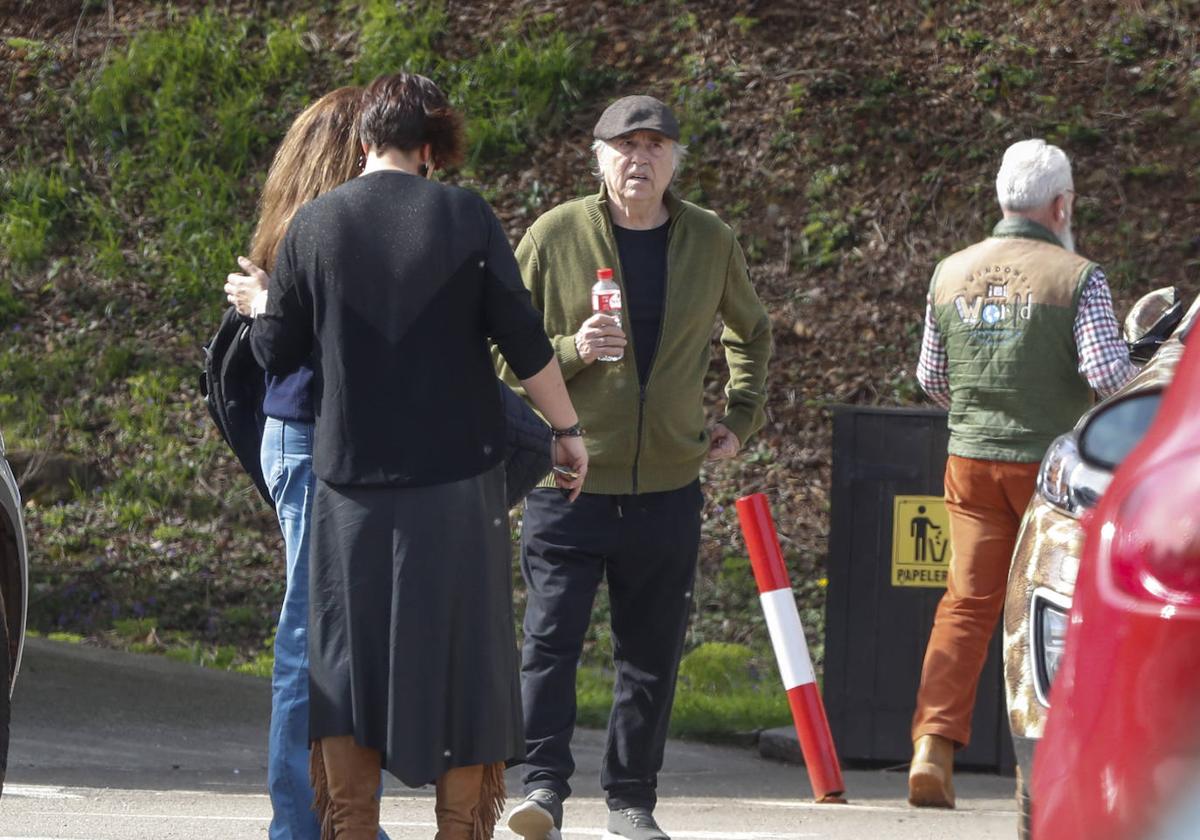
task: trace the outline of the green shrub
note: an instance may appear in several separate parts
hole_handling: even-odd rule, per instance
[[[793,255],[801,266],[810,267],[826,267],[837,263],[841,258],[841,253],[855,244],[856,238],[854,227],[856,216],[853,210],[847,212],[841,209],[830,211],[816,209],[808,214],[806,225],[801,231],[798,252]]]
[[[191,16],[172,9],[166,28],[141,33],[76,90],[76,108],[64,120],[69,142],[101,153],[101,171],[87,189],[71,190],[60,172],[27,166],[5,177],[0,192],[0,245],[19,269],[39,263],[68,219],[73,201],[81,223],[83,261],[107,278],[127,280],[130,272],[161,290],[160,307],[168,316],[215,308],[214,287],[249,241],[254,202],[272,148],[312,93],[306,88],[320,57],[310,49],[306,16],[284,20],[231,15],[209,8]],[[374,0],[358,7],[358,58],[350,72],[327,66],[335,81],[365,82],[382,72],[408,69],[434,76],[467,116],[470,165],[526,149],[563,124],[573,107],[608,76],[591,68],[591,42],[573,40],[545,19],[511,23],[476,53],[451,62],[439,41],[448,21],[444,2],[397,3]],[[0,286],[0,323],[20,313],[19,303],[7,286]]]
[[[559,128],[585,94],[599,88],[608,74],[590,67],[592,46],[589,40],[574,41],[554,25],[553,17],[509,25],[487,41],[479,53],[451,62],[437,46],[447,20],[444,3],[397,3],[373,0],[362,5],[358,18],[360,35],[353,80],[364,85],[380,73],[404,71],[421,73],[432,78],[466,117],[468,166],[529,148],[541,137]]]
[[[200,301],[212,304],[221,278],[234,266],[233,258],[247,247],[253,226],[252,194],[217,165],[201,164],[167,174],[149,195],[146,212],[161,224],[163,249],[158,256],[159,269],[169,291],[168,304],[172,306]]]
[[[62,173],[56,169],[33,165],[27,165],[13,172],[5,173],[0,183],[0,253],[6,253],[18,270],[28,269],[40,263],[70,214],[69,204],[70,198],[68,184]],[[0,286],[0,323],[8,316],[20,314],[13,308],[16,304],[6,286]]]
[[[989,50],[992,45],[991,39],[981,31],[969,29],[960,29],[948,27],[937,30],[937,39],[943,43],[956,45],[972,53],[979,53]]]
[[[1015,91],[1027,88],[1038,80],[1037,71],[1014,65],[1006,64],[1002,62],[986,62],[975,73],[972,95],[981,102],[991,103],[1008,98]]]
[[[113,408],[109,426],[116,446],[136,455],[135,468],[119,471],[103,489],[102,500],[116,512],[117,519],[133,528],[142,528],[150,516],[170,509],[189,517],[209,516],[220,500],[209,494],[197,492],[209,467],[224,450],[224,444],[214,435],[197,436],[190,424],[188,406],[196,406],[191,371],[172,368],[139,372],[125,379],[127,398]]]
[[[270,678],[273,672],[274,658],[270,652],[263,652],[258,654],[253,658],[248,661],[234,665],[232,669],[240,673],[263,678]]]
[[[595,89],[602,76],[590,68],[591,46],[586,42],[576,43],[560,30],[552,30],[544,24],[537,24],[526,34],[512,27],[477,57],[455,65],[451,99],[462,103],[467,119],[467,134],[470,161],[481,161],[524,150],[561,127],[583,95]]]
[[[53,352],[32,354],[23,346],[10,346],[0,351],[0,381],[5,385],[0,391],[0,427],[4,430],[8,444],[16,448],[30,446],[50,431],[50,407],[62,405],[78,392],[80,372],[87,370],[89,361],[98,353],[95,346],[88,338],[66,342]]]
[[[804,195],[812,202],[819,203],[834,198],[837,186],[846,181],[849,176],[849,170],[848,166],[835,164],[815,171],[811,176]]]
[[[696,737],[713,737],[783,725],[791,718],[785,692],[773,665],[763,674],[760,662],[753,652],[745,646],[726,643],[707,643],[690,652],[681,663],[677,696],[672,719],[672,730],[678,734]]]
[[[59,632],[51,632],[47,634],[46,638],[51,641],[71,643],[79,644],[84,640],[81,634],[62,631]]]
[[[124,53],[113,58],[84,90],[75,128],[90,143],[106,151],[108,196],[87,196],[89,230],[96,239],[96,266],[113,276],[125,268],[121,242],[137,241],[142,248],[134,263],[143,276],[168,288],[167,311],[212,301],[213,282],[231,267],[232,257],[246,246],[252,220],[255,181],[247,181],[246,174],[262,167],[264,158],[306,96],[305,77],[312,59],[302,44],[307,22],[303,15],[290,22],[272,21],[263,25],[207,10],[165,29],[139,34]]]
[[[712,642],[700,646],[688,654],[681,663],[679,677],[680,685],[689,690],[702,693],[725,694],[756,688],[758,684],[758,677],[755,671],[753,652],[745,646],[727,643]]]
[[[1130,16],[1109,36],[1098,43],[1102,53],[1116,64],[1123,66],[1133,64],[1141,60],[1149,49],[1149,41],[1145,23],[1142,19],[1136,16]]]
[[[685,145],[721,137],[723,129],[722,121],[738,83],[729,73],[729,68],[710,62],[704,55],[690,54],[684,57],[684,74],[675,85],[671,98],[673,109],[679,121],[682,141]],[[790,93],[796,106],[792,112],[797,115],[803,111],[801,103],[805,97],[804,89],[798,88]]]
[[[11,284],[7,281],[0,280],[0,328],[3,328],[20,317],[25,313],[25,306],[16,295]]]
[[[1175,169],[1166,163],[1156,162],[1152,163],[1135,165],[1125,169],[1125,176],[1130,179],[1148,182],[1164,182],[1175,176]]]
[[[1090,117],[1084,114],[1080,107],[1076,106],[1072,111],[1071,118],[1053,125],[1048,132],[1047,140],[1058,145],[1075,149],[1094,149],[1102,144],[1106,138],[1105,133],[1093,123]]]
[[[701,645],[685,656],[681,664],[670,729],[671,736],[716,739],[786,724],[791,719],[785,692],[774,667],[764,668],[757,656],[746,646],[724,643],[708,643]],[[579,726],[602,727],[606,725],[611,707],[613,675],[610,669],[583,667],[577,673],[576,688]]]
[[[141,161],[158,166],[213,163],[239,173],[249,162],[250,153],[269,140],[270,127],[258,120],[266,87],[277,88],[281,80],[296,78],[304,68],[306,56],[295,37],[280,33],[280,23],[270,26],[263,39],[251,35],[251,21],[218,14],[209,9],[166,29],[138,34],[125,53],[110,60],[87,90],[82,109],[88,135],[107,149],[135,148]]]
[[[113,631],[126,642],[142,641],[156,631],[158,624],[157,619],[149,617],[141,618],[119,618],[113,620]]]
[[[748,35],[751,30],[758,25],[759,21],[751,17],[739,14],[734,16],[730,19],[730,23],[736,28],[743,37]]]
[[[445,67],[445,62],[435,49],[435,42],[446,27],[446,13],[444,7],[435,3],[396,2],[392,0],[370,0],[359,5],[358,20],[358,52],[354,66],[353,79],[356,84],[366,84],[379,75],[403,71],[419,73],[433,78],[440,86],[443,82],[439,74]]]

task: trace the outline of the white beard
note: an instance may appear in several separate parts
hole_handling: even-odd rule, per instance
[[[1071,220],[1067,219],[1062,229],[1057,235],[1063,247],[1071,253],[1075,253],[1075,243],[1073,235]]]

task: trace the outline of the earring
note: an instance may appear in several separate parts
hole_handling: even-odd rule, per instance
[[[421,163],[418,167],[418,172],[421,177],[427,177],[429,172],[429,166],[425,163]]]

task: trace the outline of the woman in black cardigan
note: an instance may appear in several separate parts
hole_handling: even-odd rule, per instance
[[[503,765],[523,758],[524,749],[512,609],[510,545],[503,476],[504,422],[487,344],[494,341],[556,433],[555,461],[569,470],[559,485],[577,496],[588,464],[574,410],[502,229],[487,203],[474,193],[426,180],[430,166],[445,166],[461,156],[461,121],[436,85],[421,76],[398,74],[379,78],[366,90],[360,128],[367,160],[363,175],[305,205],[295,216],[278,254],[265,310],[255,321],[250,338],[256,357],[269,372],[286,371],[312,358],[316,415],[310,585],[310,720],[314,780],[324,837],[351,840],[375,839],[379,812],[375,796],[380,764],[411,787],[437,781],[439,840],[489,839],[503,804]]]

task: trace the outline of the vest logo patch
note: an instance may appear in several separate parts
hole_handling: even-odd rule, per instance
[[[969,298],[965,293],[959,293],[953,300],[955,310],[961,323],[968,328],[968,342],[975,345],[995,346],[1010,343],[1019,339],[1032,315],[1033,295],[1031,291],[1023,297],[1019,292],[1009,294],[1009,284],[1021,278],[1021,273],[1008,266],[996,266],[985,267],[972,276],[972,280],[983,280],[986,293]]]

